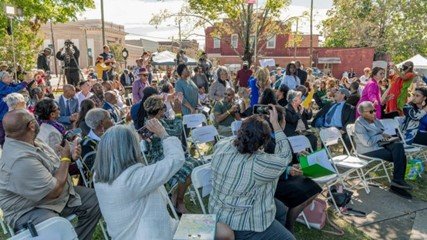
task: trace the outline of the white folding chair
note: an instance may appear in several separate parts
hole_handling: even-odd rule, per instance
[[[8,227],[9,227],[4,220],[3,212],[1,208],[0,210],[0,224],[4,235],[5,235],[9,233]]]
[[[348,179],[359,178],[363,188],[365,189],[366,193],[370,193],[369,187],[365,179],[365,175],[363,171],[363,168],[368,165],[368,161],[363,160],[356,156],[352,156],[342,138],[341,132],[335,127],[328,128],[324,128],[320,130],[320,137],[323,144],[329,156],[331,161],[336,169],[342,184],[345,186],[344,179]],[[333,156],[329,146],[341,144],[345,150],[345,154]],[[344,172],[340,173],[339,167],[347,170]],[[357,177],[349,177],[354,172],[356,172]]]
[[[406,141],[403,141],[405,150],[405,153],[408,153],[410,157],[419,154],[423,156],[425,162],[427,159],[426,153],[427,149],[427,146],[426,146],[419,144],[413,143],[410,145],[407,144]],[[405,117],[399,116],[398,116],[393,119],[395,120],[397,127],[397,134],[398,132],[400,138],[402,139],[406,139],[405,138],[400,126],[403,126],[405,119]]]
[[[353,124],[348,124],[346,128],[347,133],[349,137],[353,152],[356,156],[362,159],[369,161],[369,163],[373,163],[377,161],[380,162],[366,171],[365,170],[365,175],[368,178],[364,177],[367,181],[377,179],[383,178],[387,178],[388,181],[391,182],[391,180],[386,167],[386,163],[390,163],[380,158],[371,157],[361,154],[358,153],[356,147],[354,143],[354,139],[353,139],[355,131],[355,125]],[[369,178],[369,173],[372,172],[377,171],[381,166],[386,174],[384,176],[370,177]]]
[[[289,142],[293,153],[297,154],[308,150],[310,153],[313,152],[309,139],[306,136],[302,135],[296,135],[298,136],[288,137]],[[332,197],[332,193],[330,189],[330,187],[338,182],[339,178],[340,177],[336,174],[331,174],[326,176],[315,178],[312,180],[314,181],[320,185],[322,185],[328,191],[329,195],[329,197],[332,201],[334,205],[334,206],[338,211],[339,212],[340,210],[336,204],[334,199]],[[301,212],[303,218],[306,224],[309,229],[311,228],[303,212]]]
[[[414,145],[410,145],[406,144],[405,138],[400,128],[400,121],[401,117],[396,119],[380,119],[380,121],[384,127],[384,133],[385,133],[391,136],[396,136],[400,138],[404,146],[405,154],[409,157],[411,158],[418,154],[422,151],[422,148],[418,146]]]
[[[67,240],[78,240],[78,237],[71,223],[66,218],[58,217],[54,217],[46,220],[34,226],[36,230],[39,237],[32,238],[29,230],[22,231],[18,234],[11,237],[10,239],[13,240],[36,239],[40,239],[40,240],[44,239]]]
[[[186,128],[187,129],[189,130],[189,134],[193,129],[200,127],[204,125],[207,125],[207,120],[205,115],[203,114],[188,114],[190,115],[185,115],[184,114],[182,123],[183,125],[184,137],[185,135],[186,140],[191,142],[191,139],[187,134]]]
[[[202,197],[209,195],[212,190],[212,186],[211,177],[212,174],[211,163],[208,163],[201,166],[199,166],[193,169],[191,174],[192,184],[195,190],[199,204],[200,204],[203,214],[207,214],[207,212],[203,202]],[[203,194],[201,196],[199,189],[202,188],[202,193]]]
[[[210,156],[204,156],[201,152],[199,146],[201,144],[205,143],[214,142],[218,140],[219,138],[219,134],[215,126],[211,125],[206,125],[208,126],[204,126],[193,129],[191,133],[191,137],[193,142],[200,157],[201,158],[205,161],[205,160],[209,160]]]
[[[231,123],[231,129],[234,137],[235,136],[236,136],[238,131],[240,128],[242,124],[242,121],[240,120],[236,120]]]

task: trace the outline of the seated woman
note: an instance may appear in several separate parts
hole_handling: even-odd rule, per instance
[[[135,128],[138,129],[142,128],[144,126],[145,122],[146,113],[144,108],[143,105],[147,98],[153,95],[157,95],[159,94],[157,89],[153,87],[145,87],[143,91],[143,98],[139,102],[135,104],[131,107],[130,114],[134,124]]]
[[[179,141],[176,137],[170,137],[158,121],[154,119],[147,123],[147,128],[157,136],[165,150],[161,161],[149,166],[144,166],[140,150],[138,135],[130,128],[118,125],[111,128],[104,134],[98,146],[94,168],[94,185],[100,209],[106,222],[109,235],[114,239],[172,239],[173,231],[170,217],[166,207],[166,203],[159,190],[183,165],[185,161],[185,157]],[[111,149],[113,145],[117,147]]]
[[[40,126],[40,131],[36,137],[44,142],[50,147],[56,151],[58,145],[61,144],[64,135],[65,135],[66,131],[65,127],[60,123],[57,120],[60,114],[60,110],[58,104],[54,100],[49,98],[45,98],[40,101],[36,104],[34,113],[37,119]]]
[[[3,100],[6,104],[7,105],[9,110],[7,111],[10,111],[22,109],[26,109],[26,103],[25,99],[23,95],[19,93],[11,93],[4,97]]]
[[[286,126],[284,131],[287,136],[295,136],[300,134],[304,134],[309,140],[312,148],[315,150],[317,149],[317,137],[312,133],[306,132],[309,128],[307,121],[313,117],[312,109],[308,108],[305,108],[301,106],[302,101],[301,97],[302,93],[299,91],[289,90],[287,97],[288,104],[286,107]]]
[[[95,102],[90,99],[86,99],[82,101],[80,105],[80,110],[78,119],[75,124],[75,127],[80,128],[82,131],[82,137],[84,137],[88,135],[90,131],[90,127],[86,124],[85,118],[88,111],[94,108],[95,108]]]
[[[169,135],[178,137],[179,139],[182,135],[182,121],[178,116],[174,119],[170,120],[164,118],[165,112],[165,105],[161,96],[156,95],[150,97],[145,101],[143,106],[146,114],[142,118],[146,120],[155,119],[159,120],[162,125],[166,130]],[[177,212],[183,213],[187,212],[184,202],[184,195],[186,190],[191,183],[190,175],[193,169],[198,166],[205,164],[206,162],[187,156],[184,164],[176,174],[171,177],[168,182],[170,186],[174,186],[178,184],[177,192],[172,197],[172,201],[176,206]],[[165,150],[161,143],[161,139],[155,136],[147,142],[147,152],[146,156],[149,163],[155,163],[163,159]]]
[[[427,135],[424,133],[419,131],[420,120],[426,115],[427,111],[427,87],[421,87],[415,89],[413,96],[412,101],[404,106],[403,110],[405,117],[402,128],[403,134],[404,134],[406,143],[408,144],[417,143],[415,144],[427,145]]]
[[[289,90],[290,89],[286,86],[288,85],[281,85],[277,91],[276,92],[277,103],[281,106],[285,108],[288,103],[287,98],[287,94]]]
[[[393,178],[391,186],[403,189],[412,189],[412,187],[404,181],[404,175],[405,175],[407,159],[404,150],[403,143],[399,142],[391,142],[382,146],[379,145],[379,142],[388,140],[390,136],[384,133],[384,127],[376,117],[375,112],[376,110],[372,102],[368,101],[364,101],[359,104],[358,109],[360,115],[355,123],[355,141],[357,153],[372,157],[383,159],[394,163]]]
[[[274,106],[270,113],[269,121],[273,127],[272,131],[268,121],[261,116],[256,114],[244,120],[236,138],[226,138],[217,143],[212,160],[212,190],[209,201],[209,213],[217,214],[218,220],[230,226],[234,231],[236,239],[296,239],[285,227],[286,213],[285,207],[282,202],[275,200],[272,194],[275,190],[279,176],[283,173],[291,158],[291,151],[286,135],[282,132],[284,121],[279,124],[277,111]],[[274,130],[276,140],[276,147],[273,155],[262,151]]]

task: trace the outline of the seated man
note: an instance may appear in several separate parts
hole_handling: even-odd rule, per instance
[[[81,187],[73,187],[71,179],[68,173],[68,169],[72,159],[77,159],[80,154],[80,147],[74,148],[71,155],[70,145],[67,141],[63,147],[58,146],[61,154],[59,158],[52,149],[36,138],[39,126],[34,116],[25,110],[15,110],[10,112],[4,117],[3,122],[7,136],[0,162],[0,204],[7,222],[14,230],[21,230],[30,220],[35,225],[55,216],[68,216],[75,213],[78,217],[78,222],[75,229],[80,239],[91,239],[93,233],[101,215],[95,193],[92,189]]]
[[[351,94],[348,90],[343,88],[340,88],[335,92],[334,97],[335,103],[330,103],[324,106],[317,114],[312,122],[312,127],[323,128],[334,127],[338,128],[341,132],[344,141],[346,145],[349,150],[351,149],[351,144],[348,137],[346,133],[346,125],[354,123],[355,119],[355,108],[346,102],[346,98]]]
[[[390,136],[384,133],[384,127],[378,119],[376,119],[375,111],[376,111],[372,103],[368,101],[363,101],[358,107],[359,114],[362,115],[355,121],[355,143],[358,154],[362,154],[368,156],[382,159],[388,161],[393,162],[394,166],[393,175],[393,179],[391,183],[391,186],[403,189],[412,189],[412,187],[404,181],[407,160],[405,154],[403,143],[399,142],[390,142],[381,146],[380,146],[379,142],[388,140]]]
[[[60,118],[57,120],[67,128],[71,128],[73,122],[74,122],[78,119],[79,111],[79,105],[78,100],[75,95],[76,95],[76,91],[74,86],[69,84],[67,84],[63,86],[63,88],[64,93],[59,98]]]
[[[239,107],[234,101],[235,99],[235,93],[233,89],[229,88],[226,90],[226,94],[223,100],[216,103],[214,107],[214,111],[215,121],[218,125],[218,131],[220,135],[225,136],[231,136],[232,134],[231,127],[231,123],[236,120],[240,120]]]
[[[109,128],[114,125],[110,116],[110,114],[107,110],[99,108],[94,108],[89,111],[86,116],[85,121],[89,128],[91,129],[88,135],[81,141],[82,151],[82,158],[84,162],[89,169],[92,169],[96,154],[93,154],[93,152],[96,152],[98,143],[101,137],[105,131]]]
[[[105,98],[104,104],[102,108],[108,111],[109,112],[111,117],[114,121],[114,123],[117,123],[121,121],[122,117],[122,113],[117,105],[118,101],[117,99],[117,95],[112,91],[107,91],[104,96]]]

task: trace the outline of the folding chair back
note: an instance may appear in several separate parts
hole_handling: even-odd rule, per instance
[[[320,131],[320,137],[323,144],[326,148],[327,150],[329,146],[330,146],[342,143],[343,146],[347,154],[349,155],[349,152],[342,138],[341,132],[336,128],[334,127],[330,127],[328,128],[322,128]]]
[[[311,152],[313,152],[309,139],[306,136],[302,135],[296,135],[298,136],[288,137],[288,140],[292,149],[293,153],[299,153],[308,149]]]
[[[215,126],[211,125],[206,125],[208,126],[204,126],[197,128],[196,128],[192,131],[191,136],[194,142],[194,143],[199,144],[215,141],[219,135],[219,134]]]
[[[356,155],[357,155],[357,150],[355,145],[354,142],[353,138],[355,133],[355,124],[348,124],[346,128],[347,133],[349,137],[350,142],[353,150]]]
[[[212,186],[211,177],[212,174],[211,163],[208,163],[201,166],[199,166],[193,169],[191,174],[192,184],[195,189],[196,194],[203,213],[203,214],[207,214],[204,204],[202,200],[202,196],[200,193],[199,188],[202,188],[202,191],[203,197],[209,195],[212,190]]]
[[[231,129],[234,136],[236,136],[238,131],[241,127],[242,123],[242,121],[238,120],[234,121],[233,121],[231,125]]]
[[[187,115],[184,115],[183,118],[182,124],[186,127],[190,129],[196,128],[201,126],[204,124],[202,123],[207,124],[207,120],[205,115],[203,114],[191,114]]]
[[[78,238],[73,226],[67,219],[60,217],[54,217],[46,220],[36,225],[35,228],[39,236],[32,238],[29,230],[26,230],[10,238],[12,240],[37,239],[45,239],[68,240],[77,240]]]

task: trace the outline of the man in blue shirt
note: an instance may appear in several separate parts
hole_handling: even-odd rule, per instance
[[[351,150],[351,144],[348,137],[346,133],[346,125],[354,123],[355,119],[355,108],[349,104],[346,103],[346,98],[351,95],[348,90],[344,88],[339,88],[336,92],[334,96],[335,102],[329,104],[325,106],[318,112],[313,121],[312,124],[313,127],[320,128],[335,127],[339,129],[343,137],[343,139],[347,147]]]

